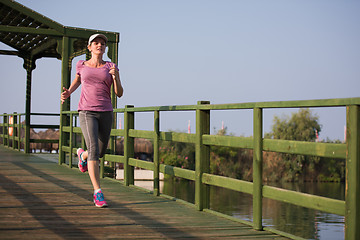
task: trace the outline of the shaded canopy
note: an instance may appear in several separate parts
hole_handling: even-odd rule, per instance
[[[11,55],[17,55],[21,57],[29,57],[33,59],[38,59],[44,57],[48,57],[61,59],[61,42],[63,37],[65,36],[73,39],[73,44],[70,46],[72,51],[71,56],[72,58],[86,53],[87,45],[87,40],[89,36],[95,33],[100,33],[105,34],[108,38],[110,43],[119,43],[119,33],[113,32],[79,28],[64,26],[16,2],[9,0],[0,0],[0,41],[16,50],[17,51],[0,50],[0,54]]]

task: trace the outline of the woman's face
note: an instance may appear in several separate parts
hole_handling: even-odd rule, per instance
[[[95,38],[88,47],[89,51],[94,54],[103,54],[105,51],[106,46],[105,41],[101,38]]]

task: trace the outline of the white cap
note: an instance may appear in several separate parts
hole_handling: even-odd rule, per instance
[[[102,38],[105,42],[106,44],[108,40],[106,36],[102,34],[94,34],[90,36],[88,41],[88,45],[90,45],[92,41],[96,38]]]

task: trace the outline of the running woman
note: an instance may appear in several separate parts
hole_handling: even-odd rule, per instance
[[[61,96],[62,103],[81,85],[81,94],[78,106],[80,125],[85,141],[87,148],[87,152],[80,148],[76,151],[79,159],[78,165],[81,172],[88,171],[94,190],[94,202],[97,207],[108,207],[100,186],[100,177],[99,168],[100,158],[103,157],[107,148],[113,120],[113,109],[111,101],[111,87],[113,83],[115,94],[120,98],[123,94],[123,88],[121,84],[118,67],[114,63],[102,60],[105,52],[107,41],[107,37],[102,34],[93,34],[88,41],[88,49],[91,53],[91,59],[87,61],[81,60],[76,63],[76,75],[68,90],[64,86]]]

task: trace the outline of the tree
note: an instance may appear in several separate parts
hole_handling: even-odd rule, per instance
[[[301,109],[297,112],[292,114],[291,117],[280,118],[276,116],[274,118],[274,123],[272,127],[272,132],[266,135],[267,138],[299,141],[307,141],[314,142],[316,139],[316,134],[321,132],[321,126],[318,122],[318,116],[312,114],[312,112],[308,109]],[[299,181],[301,176],[304,180],[307,175],[314,175],[316,168],[316,164],[320,161],[319,157],[299,155],[289,154],[280,154],[280,158],[276,158],[283,161],[281,168],[277,165],[278,169],[282,169],[282,173],[279,173],[278,177],[288,181]]]
[[[267,136],[275,139],[279,139],[301,141],[316,141],[316,130],[319,134],[321,130],[321,126],[318,122],[318,116],[312,114],[312,112],[308,109],[301,109],[296,113],[292,113],[291,118],[287,117],[282,119],[277,116],[275,116],[273,121],[274,123],[272,127],[272,132]]]

